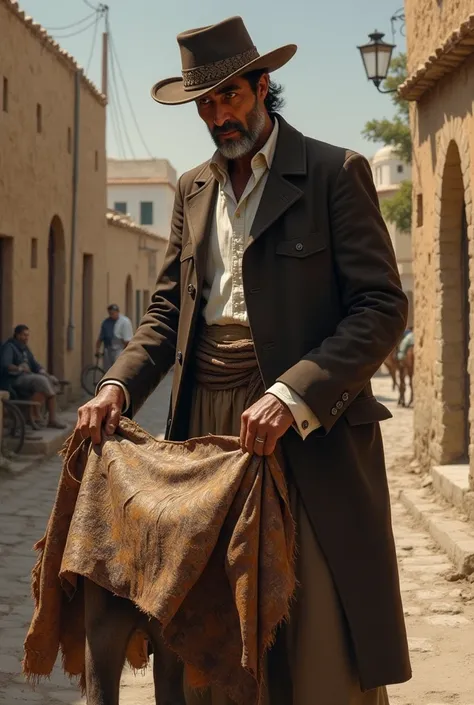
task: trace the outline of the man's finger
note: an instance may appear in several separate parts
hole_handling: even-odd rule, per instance
[[[245,450],[250,453],[254,453],[255,439],[256,433],[258,426],[254,420],[250,419],[247,424],[247,428],[246,432],[245,443],[244,441]]]
[[[108,413],[105,422],[105,431],[107,435],[113,435],[119,423],[121,414],[121,410],[119,406],[114,404],[109,407]]]
[[[266,453],[264,452],[267,440],[267,436],[266,436],[264,431],[260,430],[255,434],[253,451],[257,456],[262,456]]]
[[[99,408],[93,408],[91,411],[89,425],[90,436],[93,444],[99,444],[101,440],[101,431],[103,419],[103,410]]]
[[[265,456],[269,456],[275,451],[277,439],[275,435],[271,434],[267,434],[265,441],[263,451],[263,455]]]

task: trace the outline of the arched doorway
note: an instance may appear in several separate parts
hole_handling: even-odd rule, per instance
[[[125,295],[125,313],[127,317],[131,320],[133,320],[133,308],[134,304],[133,297],[133,286],[132,279],[130,275],[128,275],[126,280]]]
[[[442,462],[467,462],[469,457],[470,429],[469,412],[470,406],[469,352],[470,330],[469,291],[470,287],[468,233],[466,214],[465,193],[459,150],[456,142],[451,141],[448,147],[442,182],[439,246],[439,262],[440,324],[437,338],[442,374],[438,400],[442,410]]]
[[[64,231],[61,220],[58,216],[54,216],[50,224],[48,244],[48,276],[47,321],[47,359],[48,371],[61,379],[64,377],[65,327],[66,295],[66,265]]]

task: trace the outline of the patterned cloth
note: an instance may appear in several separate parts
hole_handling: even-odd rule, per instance
[[[243,453],[236,438],[211,436],[180,443],[155,440],[131,421],[122,418],[116,435],[102,442],[101,447],[93,449],[76,434],[68,441],[58,493],[45,536],[36,546],[42,552],[33,573],[33,590],[36,607],[25,645],[24,673],[32,679],[51,674],[60,646],[66,674],[83,676],[85,647],[82,574],[118,596],[132,600],[142,611],[162,623],[164,639],[185,663],[187,680],[194,688],[216,683],[236,704],[249,705],[260,701],[265,649],[271,644],[277,625],[288,616],[289,602],[295,587],[294,560],[294,529],[284,477],[274,456],[264,460]],[[137,669],[146,664],[145,636],[136,634],[129,645],[127,659]]]

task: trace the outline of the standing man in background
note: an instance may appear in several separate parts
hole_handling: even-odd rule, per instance
[[[104,366],[106,372],[114,363],[120,354],[127,346],[133,336],[133,330],[131,321],[127,316],[120,314],[119,307],[115,304],[108,305],[108,317],[102,322],[99,335],[96,344],[96,356],[98,356],[103,344]]]

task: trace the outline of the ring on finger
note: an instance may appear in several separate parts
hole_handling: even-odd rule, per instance
[[[265,442],[265,438],[263,438],[256,436],[255,441],[257,443],[263,443]]]

